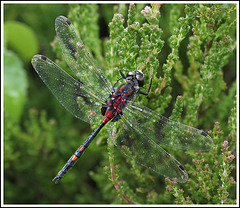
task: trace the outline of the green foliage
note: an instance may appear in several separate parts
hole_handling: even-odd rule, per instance
[[[163,73],[163,77],[156,77],[159,66],[159,62],[156,57],[160,52],[164,42],[160,39],[162,31],[158,26],[159,23],[160,13],[156,12],[156,4],[153,8],[147,7],[141,12],[146,18],[147,22],[140,26],[136,18],[134,5],[129,5],[127,24],[125,27],[122,14],[115,14],[113,21],[109,24],[110,30],[110,39],[107,45],[108,49],[111,53],[106,53],[106,60],[108,61],[110,69],[121,68],[130,70],[141,69],[148,75],[153,76],[153,80],[152,89],[157,89],[146,98],[141,98],[141,102],[153,108],[159,107],[155,111],[163,112],[169,104],[172,98],[171,95],[172,90],[171,83],[173,78],[176,78],[184,90],[182,97],[178,97],[171,119],[176,120],[181,120],[181,113],[184,107],[185,118],[184,123],[191,125],[195,125],[200,121],[198,112],[202,112],[201,117],[208,112],[205,110],[209,108],[214,111],[214,105],[218,106],[224,103],[215,100],[221,96],[224,100],[228,100],[224,106],[228,106],[225,112],[233,106],[232,98],[235,94],[235,84],[228,95],[224,95],[224,90],[226,90],[226,85],[223,79],[222,67],[226,65],[235,48],[235,43],[228,34],[231,27],[226,28],[224,33],[218,33],[218,28],[222,29],[222,23],[226,26],[225,21],[229,21],[229,15],[219,15],[223,12],[230,14],[235,11],[234,5],[224,8],[220,5],[203,6],[201,5],[188,5],[185,7],[186,17],[179,18],[175,25],[170,29],[173,33],[169,40],[171,51],[162,67]],[[176,182],[171,186],[166,182],[169,189],[176,199],[176,203],[236,203],[231,199],[226,199],[230,196],[235,197],[234,191],[234,178],[229,176],[234,166],[230,168],[225,167],[228,172],[227,176],[232,185],[226,186],[224,194],[216,188],[216,184],[223,184],[225,179],[219,178],[223,166],[220,166],[212,171],[215,175],[205,174],[210,169],[208,164],[201,168],[204,170],[200,175],[196,175],[195,172],[191,171],[192,166],[188,166],[190,171],[191,177],[196,177],[199,181],[198,185],[191,179],[189,180],[188,190],[176,188]],[[159,198],[149,199],[159,192],[154,190],[155,194],[147,195],[152,188],[156,188],[153,184],[141,186],[141,181],[149,177],[139,177],[140,169],[134,165],[134,161],[130,161],[131,173],[135,175],[135,179],[130,176],[121,169],[121,174],[118,174],[118,168],[114,168],[114,154],[110,153],[110,169],[109,176],[122,200],[126,203],[147,203],[151,202],[156,203]],[[187,75],[183,74],[183,66],[179,56],[179,50],[181,43],[189,33],[190,28],[193,33],[189,38],[189,42],[186,53],[189,61],[189,66],[187,71]],[[223,141],[215,139],[217,152],[212,151],[209,153],[187,153],[193,158],[203,154],[208,155],[207,157],[214,165],[213,155],[219,155],[218,159],[224,161],[225,159],[219,150]],[[215,19],[214,21],[208,16],[204,16],[197,20],[205,10],[209,10],[209,15],[215,18],[217,12],[219,20]],[[135,185],[130,186],[131,182],[123,179],[131,177],[135,181]],[[189,193],[197,193],[190,196],[184,197],[184,192]],[[172,71],[175,67],[175,77],[172,77]],[[227,157],[235,158],[230,152]],[[178,18],[178,15],[172,15],[171,18]],[[217,202],[215,192],[220,194],[216,195],[219,200]],[[211,125],[207,121],[205,127]],[[191,188],[193,185],[197,191]],[[219,116],[219,120],[224,117]],[[197,171],[201,167],[196,167]],[[211,185],[207,182],[211,180]],[[231,195],[227,192],[231,190]],[[225,16],[226,20],[221,19]],[[121,186],[118,184],[125,184]]]
[[[21,117],[24,107],[27,95],[27,87],[28,85],[26,73],[24,69],[23,68],[23,64],[21,59],[14,53],[10,51],[6,50],[5,49],[4,58],[4,100],[5,112],[7,112],[15,121],[19,121]]]
[[[6,38],[5,40],[9,47],[14,49],[24,61],[29,60],[30,60],[32,56],[38,52],[39,48],[38,49],[38,44],[36,36],[34,32],[31,28],[24,24],[19,22],[13,21],[9,21],[4,24],[4,34]]]
[[[195,177],[190,179],[188,185],[190,193],[194,193],[194,198],[195,203],[207,203],[211,202],[214,204],[234,204],[237,202],[233,199],[229,198],[230,194],[235,195],[234,190],[236,188],[235,183],[236,183],[235,179],[231,175],[232,171],[235,170],[235,165],[233,162],[235,157],[229,149],[233,149],[235,147],[228,146],[229,142],[225,139],[221,130],[218,122],[216,122],[212,134],[211,134],[215,143],[213,149],[208,153],[198,153],[192,161],[193,166],[189,166],[189,173]],[[190,153],[191,157],[193,158],[195,154]],[[231,191],[231,193],[228,192]]]
[[[54,138],[56,136],[56,124],[54,120],[46,121],[46,112],[42,112],[40,116],[38,114],[34,109],[29,112],[29,120],[24,122],[24,127],[21,127],[11,120],[7,113],[5,113],[5,121],[4,130],[5,134],[4,149],[4,159],[5,173],[7,180],[5,179],[4,187],[5,195],[4,203],[13,203],[12,198],[13,196],[15,198],[14,203],[20,203],[28,201],[35,197],[36,192],[41,192],[42,187],[46,186],[49,187],[47,180],[41,186],[36,185],[41,182],[41,177],[48,177],[50,169],[46,167],[40,168],[45,164],[49,164],[48,155],[52,153],[53,149],[55,149]],[[21,195],[21,198],[16,196]],[[17,190],[15,186],[19,187]],[[43,199],[44,202],[47,198]],[[13,188],[15,191],[11,191]],[[39,201],[39,199],[35,202]]]
[[[91,5],[85,4],[87,5],[80,5],[82,6],[76,5],[71,5],[70,7],[71,11],[68,16],[68,18],[74,21],[76,29],[77,28],[79,28],[78,33],[79,31],[79,35],[85,44],[86,43],[87,43],[87,47],[95,54],[96,59],[99,59],[101,55],[101,43],[99,37],[98,39],[99,29],[98,22],[99,16],[97,11],[99,6],[95,5]],[[78,26],[82,25],[82,27]]]
[[[19,124],[13,119],[8,111],[4,110],[4,200],[5,204],[26,203],[86,204],[88,203],[101,204],[105,203],[146,204],[236,204],[236,166],[235,162],[236,146],[236,67],[235,63],[236,33],[236,4],[191,4],[187,5],[173,4],[154,4],[148,7],[142,4],[98,5],[97,4],[70,5],[70,11],[68,17],[74,25],[88,50],[93,53],[94,57],[113,83],[119,78],[119,69],[135,70],[140,69],[144,72],[147,91],[151,77],[153,82],[149,96],[139,96],[138,102],[174,120],[209,131],[214,141],[214,148],[208,152],[185,152],[166,149],[185,166],[189,174],[189,181],[185,184],[179,184],[156,174],[137,164],[135,160],[126,157],[119,151],[115,147],[107,136],[110,132],[105,127],[101,132],[72,170],[56,186],[51,180],[62,167],[75,150],[89,135],[91,131],[88,125],[74,118],[57,102],[35,73],[29,73],[29,92],[24,111]],[[35,31],[43,31],[45,36],[54,32],[54,18],[60,14],[54,16],[48,11],[51,6],[41,5],[35,12],[38,17],[31,20]],[[53,41],[51,45],[57,58],[56,62],[70,73],[57,42]],[[104,21],[109,23],[109,37],[98,37]],[[46,7],[48,12],[41,21],[39,14]],[[24,103],[20,103],[18,108],[23,108]],[[52,59],[46,51],[42,53]],[[39,110],[32,110],[33,106]]]

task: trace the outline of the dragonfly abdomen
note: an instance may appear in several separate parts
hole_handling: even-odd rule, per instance
[[[58,173],[57,176],[52,180],[56,183],[58,183],[58,182],[75,164],[80,157],[93,140],[97,135],[99,132],[107,122],[106,123],[102,122],[99,125],[92,133],[84,142],[75,152],[67,162],[64,166]]]

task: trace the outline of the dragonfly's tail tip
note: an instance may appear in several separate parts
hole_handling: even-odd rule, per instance
[[[61,178],[58,176],[57,176],[52,179],[53,183],[54,181],[56,185],[57,184]]]

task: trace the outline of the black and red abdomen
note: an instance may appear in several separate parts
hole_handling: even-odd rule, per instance
[[[129,84],[125,84],[121,86],[111,95],[110,94],[110,99],[108,100],[106,104],[107,104],[108,110],[105,115],[103,121],[103,123],[106,123],[113,118],[117,116],[118,116],[118,119],[115,120],[118,120],[119,118],[119,113],[121,116],[123,109],[124,109],[126,105],[128,100],[131,100],[134,96],[135,91],[134,90],[133,86]]]

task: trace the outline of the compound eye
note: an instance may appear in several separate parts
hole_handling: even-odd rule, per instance
[[[144,79],[142,71],[138,70],[136,72],[136,78],[138,82],[139,87],[142,87],[144,84]]]
[[[139,81],[143,81],[144,80],[143,76],[139,75],[136,75],[136,79]]]
[[[143,74],[141,70],[137,70],[136,73],[136,77],[137,79],[141,79],[141,76],[143,80]]]
[[[140,70],[136,70],[135,74],[136,72],[136,75],[142,75],[143,77],[143,72]]]
[[[140,79],[137,79],[138,83],[139,88],[140,87],[143,87],[145,81],[143,80],[145,79],[138,80]]]
[[[136,74],[136,72],[134,71],[129,71],[127,74],[127,76],[135,76]]]

